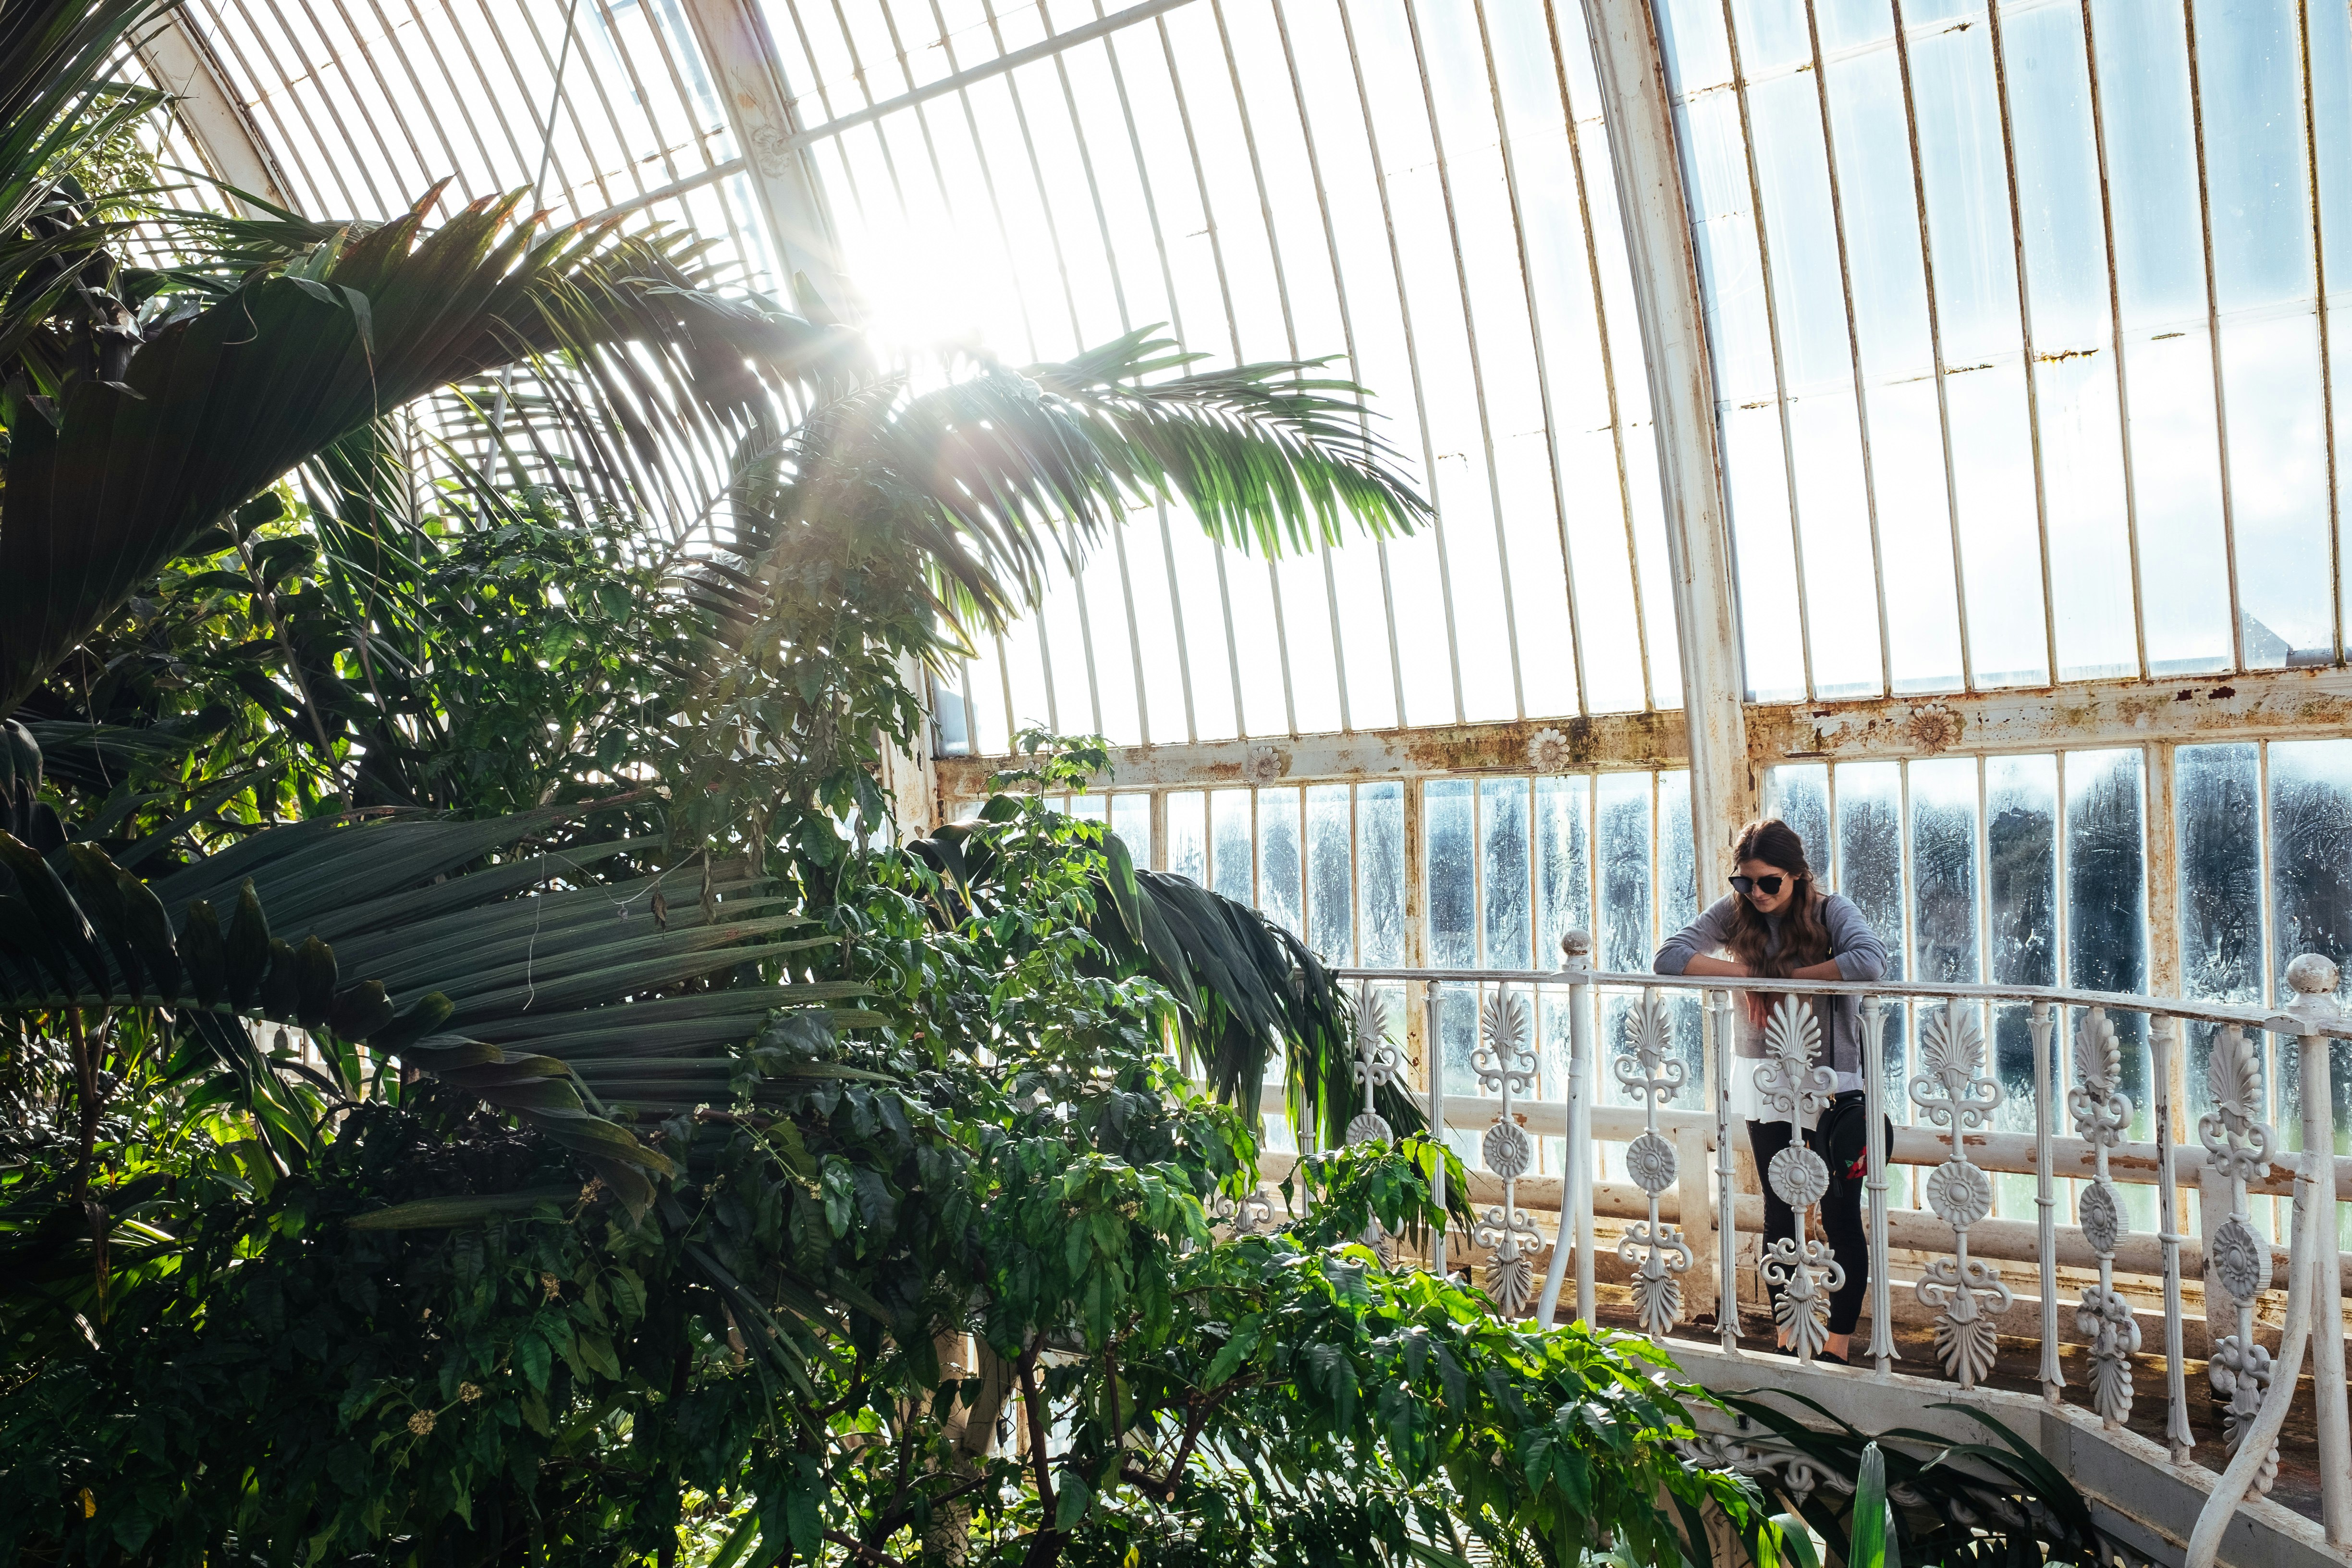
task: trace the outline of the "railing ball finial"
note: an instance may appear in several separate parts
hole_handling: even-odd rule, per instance
[[[2341,979],[2339,967],[2336,963],[2321,954],[2305,953],[2292,960],[2286,967],[2285,977],[2288,986],[2298,994],[2288,1009],[2299,1016],[2333,1013],[2332,997]]]
[[[1582,929],[1572,929],[1563,933],[1560,940],[1564,969],[1578,970],[1589,968],[1593,939],[1591,932]]]

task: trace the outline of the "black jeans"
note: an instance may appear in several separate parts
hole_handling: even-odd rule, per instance
[[[1829,1188],[1820,1205],[1822,1225],[1832,1254],[1844,1270],[1844,1281],[1832,1296],[1828,1327],[1832,1333],[1851,1334],[1856,1326],[1868,1287],[1870,1263],[1862,1214],[1864,1183],[1863,1176],[1849,1176],[1832,1161]],[[1747,1131],[1763,1188],[1766,1245],[1795,1235],[1795,1215],[1790,1205],[1773,1191],[1768,1173],[1771,1160],[1789,1145],[1792,1130],[1790,1122],[1748,1121]],[[1814,1134],[1806,1132],[1807,1144],[1814,1145]],[[1780,1292],[1775,1287],[1770,1291],[1776,1304]]]

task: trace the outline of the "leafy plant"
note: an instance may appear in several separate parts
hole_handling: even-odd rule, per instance
[[[1721,1403],[1772,1435],[1767,1449],[1802,1456],[1812,1475],[1838,1478],[1838,1485],[1795,1489],[1771,1468],[1759,1470],[1754,1479],[1830,1545],[1832,1555],[1851,1563],[1973,1564],[2080,1563],[2087,1568],[2111,1561],[2113,1543],[2096,1523],[2087,1501],[2066,1476],[2004,1424],[1985,1412],[1960,1404],[1933,1406],[1964,1413],[1998,1441],[1959,1444],[1909,1427],[1866,1435],[1805,1395],[1778,1392],[1770,1398],[1754,1394],[1722,1394]],[[1801,1406],[1811,1418],[1801,1418],[1774,1399]]]

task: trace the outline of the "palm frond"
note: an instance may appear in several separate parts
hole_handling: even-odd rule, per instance
[[[331,238],[301,264],[247,283],[193,316],[173,318],[133,353],[120,382],[78,379],[54,404],[22,398],[7,412],[11,447],[0,537],[0,712],[9,711],[128,594],[239,502],[371,421],[440,386],[536,356],[563,353],[611,395],[644,405],[628,344],[659,346],[673,423],[714,428],[748,425],[767,405],[764,384],[743,366],[752,353],[777,376],[822,363],[838,344],[832,331],[722,302],[694,289],[660,245],[570,228],[534,241],[531,225],[515,221],[521,194],[476,203],[431,234],[422,225],[438,187],[403,217],[355,237]],[[666,448],[650,428],[635,444],[640,461],[658,465]]]

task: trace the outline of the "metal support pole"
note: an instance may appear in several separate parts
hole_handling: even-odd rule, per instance
[[[1568,1179],[1563,1184],[1563,1199],[1570,1204],[1574,1224],[1576,1289],[1575,1320],[1590,1327],[1594,1320],[1594,1279],[1591,1129],[1591,1024],[1587,1015],[1593,994],[1580,954],[1570,954],[1575,972],[1569,985],[1571,1047],[1568,1110]]]
[[[1437,982],[1429,982],[1424,985],[1424,1065],[1427,1075],[1427,1100],[1431,1135],[1437,1146],[1438,1157],[1433,1183],[1433,1198],[1440,1215],[1432,1241],[1431,1268],[1441,1279],[1447,1276],[1447,1231],[1444,1215],[1447,1203],[1445,1110],[1445,1096],[1442,1041],[1439,1027],[1439,997]]]
[[[2322,1522],[2331,1546],[2352,1544],[2352,1426],[2348,1421],[2334,1162],[2335,1137],[2330,1038],[2313,1031],[2300,1037],[2304,1165],[2311,1174],[2312,1200],[2319,1211],[2312,1221],[2308,1257],[2312,1292],[2312,1370],[2315,1384]],[[2301,989],[2295,968],[2308,961],[2300,959],[2289,970],[2289,982]],[[2298,1001],[2327,1005],[2326,998],[2306,993]],[[2291,1369],[2282,1373],[2291,1394],[2294,1374]],[[2336,979],[2335,965],[2325,966],[2328,981]]]
[[[1868,1296],[1873,1325],[1868,1352],[1879,1373],[1889,1373],[1896,1353],[1892,1331],[1891,1283],[1888,1247],[1886,1166],[1891,1151],[1885,1147],[1883,1033],[1881,1026],[1882,998],[1866,994],[1860,1003],[1864,1022],[1864,1075],[1865,1094],[1867,1223],[1866,1264],[1870,1270]]]
[[[2053,1137],[2057,1106],[2052,1050],[2053,1024],[2050,1003],[2038,1000],[2032,1005],[2030,1026],[2034,1049],[2038,1246],[2042,1353],[2040,1373],[2045,1399],[2053,1406],[2061,1404],[2064,1380],[2060,1362],[2056,1265],[2055,1210],[2057,1202],[2053,1160]]]
[[[1586,986],[1576,976],[1589,973],[1591,937],[1587,931],[1572,931],[1562,935],[1562,973],[1569,978],[1571,1040],[1570,1079],[1568,1089],[1569,1117],[1567,1170],[1562,1184],[1561,1211],[1535,1319],[1539,1327],[1549,1328],[1554,1323],[1569,1252],[1572,1243],[1580,1263],[1578,1304],[1580,1321],[1590,1293],[1586,1236],[1589,1231],[1589,1184],[1579,1183],[1575,1172],[1589,1171],[1589,1107],[1584,1106],[1582,1069],[1579,1067],[1582,1049],[1582,999]],[[1579,1228],[1571,1229],[1572,1216],[1587,1216]],[[1587,1153],[1580,1160],[1580,1128]]]
[[[2158,1150],[2158,1219],[2164,1273],[2165,1343],[2168,1374],[2168,1445],[2174,1464],[2188,1464],[2194,1446],[2186,1391],[2180,1249],[2184,1237],[2180,1233],[2173,1129],[2173,1065],[2179,1045],[2179,1023],[2173,1017],[2158,1014],[2150,1019],[2155,1133]]]
[[[1714,1017],[1713,1046],[1716,1056],[1714,1110],[1716,1123],[1717,1195],[1717,1262],[1720,1281],[1717,1311],[1718,1336],[1725,1350],[1737,1352],[1741,1331],[1738,1268],[1738,1235],[1736,1213],[1736,1161],[1731,1141],[1731,1086],[1737,1060],[1733,1048],[1733,996],[1729,991],[1709,991],[1706,1004]]]

